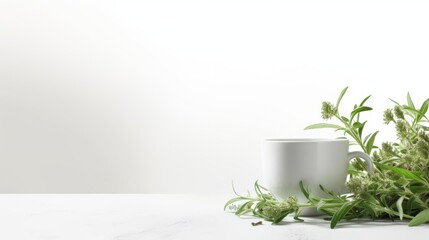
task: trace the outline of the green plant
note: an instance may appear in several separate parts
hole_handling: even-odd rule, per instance
[[[300,220],[299,213],[303,208],[314,207],[330,217],[330,227],[334,228],[342,220],[366,217],[374,219],[410,219],[409,226],[415,226],[429,221],[429,132],[427,112],[429,105],[429,99],[423,102],[420,108],[416,108],[409,93],[407,97],[407,104],[401,104],[392,100],[394,107],[385,111],[383,116],[384,124],[394,124],[397,136],[397,140],[390,142],[383,142],[380,148],[374,144],[378,131],[364,135],[364,128],[368,122],[361,119],[361,113],[372,110],[372,108],[365,105],[370,96],[363,99],[360,103],[355,105],[349,115],[345,116],[340,114],[339,109],[341,101],[347,90],[345,87],[339,96],[335,105],[329,102],[322,102],[322,118],[326,120],[334,119],[338,123],[321,123],[310,125],[304,129],[332,128],[343,133],[351,139],[350,143],[358,146],[365,152],[372,155],[375,166],[374,173],[367,174],[364,162],[357,158],[349,167],[350,180],[346,182],[351,194],[337,195],[320,185],[321,190],[326,193],[328,197],[315,196],[305,188],[304,183],[300,184],[302,192],[308,199],[307,203],[300,204],[295,197],[291,196],[284,201],[278,201],[268,191],[256,182],[255,187],[256,196],[240,196],[235,192],[237,196],[226,203],[225,208],[235,206],[235,214],[239,216],[249,214],[263,218],[274,223],[279,223],[289,214],[293,213],[296,220]]]

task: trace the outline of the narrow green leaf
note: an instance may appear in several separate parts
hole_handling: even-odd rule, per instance
[[[415,194],[425,194],[429,193],[429,188],[426,186],[410,186],[411,193],[412,191]]]
[[[341,92],[336,103],[336,106],[334,106],[338,109],[340,103],[348,88],[349,87],[345,87]]]
[[[362,199],[363,199],[371,204],[375,205],[379,205],[379,203],[377,199],[372,195],[366,192],[365,192],[360,195]]]
[[[362,133],[365,126],[367,122],[366,120],[365,122],[363,122],[361,127],[358,129],[359,137],[362,137]]]
[[[371,216],[372,219],[375,219],[377,217],[377,213],[376,212],[371,205],[364,202],[363,201],[360,205],[360,207],[364,208],[366,210],[367,214]]]
[[[340,131],[346,131],[347,129],[342,127],[334,130],[335,132]],[[347,139],[346,137],[338,137],[340,138]]]
[[[415,203],[415,197],[413,196],[412,195],[406,203],[406,208],[407,210],[405,211],[410,212],[413,210]]]
[[[338,198],[338,196],[332,191],[325,188],[320,184],[319,183],[319,188],[325,193],[333,197],[334,198]]]
[[[396,204],[398,211],[400,219],[401,221],[403,218],[403,212],[402,203],[404,199],[404,196],[401,196],[396,202]]]
[[[294,220],[302,222],[304,222],[304,220],[300,218],[299,217],[299,213],[295,213],[294,218],[293,216]]]
[[[330,227],[331,229],[335,228],[335,227],[339,221],[343,219],[349,211],[353,208],[354,204],[355,203],[350,202],[346,202],[346,203],[342,205],[340,209],[334,214],[331,220]]]
[[[353,122],[353,128],[358,129],[362,127],[363,125],[363,124],[359,122],[355,122],[354,124]]]
[[[405,113],[414,118],[416,117],[416,113],[419,113],[419,111],[417,111],[417,110],[410,107],[406,105],[401,105],[401,104],[397,102],[392,99],[389,98],[390,102],[391,101],[401,108]]]
[[[403,106],[403,110],[409,115],[413,117],[417,117],[415,118],[420,117],[420,118],[425,116],[422,114],[421,113],[421,112],[417,110],[407,106]]]
[[[231,183],[232,189],[234,193],[236,196],[240,196],[237,192],[234,186],[234,182],[232,180]]]
[[[350,164],[348,168],[348,174],[353,175],[358,175],[362,172],[357,170]]]
[[[429,221],[429,209],[427,209],[422,211],[418,214],[410,221],[409,226],[416,226],[425,223]]]
[[[424,101],[420,109],[419,110],[422,115],[425,115],[428,109],[429,105],[429,99],[425,100],[427,101]]]
[[[289,213],[290,212],[286,212],[281,215],[274,219],[273,218],[273,223],[276,224],[282,221]]]
[[[360,114],[357,114],[357,120],[355,121],[359,122],[360,118]],[[358,107],[357,104],[355,104],[353,110],[357,108]]]
[[[429,99],[425,100],[427,101],[424,101],[420,109],[418,110],[419,114],[415,114],[417,115],[415,120],[415,124],[416,123],[420,122],[423,117],[427,118],[425,115],[428,109],[429,105]]]
[[[353,137],[353,133],[349,130],[346,130],[348,129],[344,130],[344,133],[345,131],[344,136],[345,134],[346,133]]]
[[[370,154],[373,148],[374,143],[376,135],[378,134],[378,131],[377,131],[375,132],[374,132],[368,140],[368,142],[366,144],[366,153],[369,154]]]
[[[390,170],[398,174],[399,175],[404,177],[410,179],[417,181],[426,185],[428,185],[428,183],[423,179],[414,173],[408,170],[401,168],[387,165],[381,164],[377,164],[378,167],[384,169]]]
[[[369,138],[369,136],[370,138],[372,134],[368,134],[364,139],[363,143],[367,143],[366,142]]]
[[[362,101],[359,106],[363,106],[366,101],[372,96],[370,95],[368,96],[362,100]]]
[[[349,119],[347,117],[341,116],[341,119],[345,122],[349,122]]]
[[[341,126],[333,124],[325,123],[317,123],[319,124],[314,124],[307,126],[304,130],[314,129],[327,128],[333,128],[335,129],[342,128]]]
[[[235,213],[238,216],[246,214],[246,213],[250,211],[247,210],[250,210],[252,205],[253,205],[253,202],[249,201],[245,203],[239,207]]]
[[[309,194],[308,190],[304,187],[303,182],[304,181],[300,181],[299,185],[301,190],[301,191],[308,200],[309,198]]]
[[[269,191],[267,188],[260,185],[259,186],[259,182],[258,184],[259,188],[266,191]]]
[[[415,109],[415,107],[410,95],[409,91],[407,94],[407,102],[409,107]]]
[[[397,105],[401,107],[402,107],[402,105],[398,103],[398,102],[394,100],[389,98],[390,102],[391,101]]]
[[[256,193],[258,197],[263,198],[261,199],[266,200],[264,195],[259,186],[258,181],[259,180],[255,181],[254,185],[255,193]]]
[[[355,116],[357,114],[365,111],[369,111],[373,109],[372,108],[367,106],[362,106],[360,107],[359,107],[355,109],[351,112],[350,119],[352,120]]]
[[[422,118],[425,118],[427,121],[428,119],[426,116],[426,112],[428,111],[429,103],[429,99],[425,99],[427,100],[423,102],[423,103],[419,110],[413,109],[409,107],[406,108],[406,110],[410,111],[413,115],[415,118],[413,124],[415,124],[421,121]]]

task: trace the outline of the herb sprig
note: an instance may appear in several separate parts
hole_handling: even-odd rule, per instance
[[[343,133],[353,140],[349,143],[359,146],[366,154],[371,154],[376,168],[373,173],[367,175],[365,162],[358,159],[349,166],[350,179],[347,184],[351,194],[338,195],[321,186],[321,190],[329,197],[315,196],[305,187],[304,183],[300,183],[301,190],[308,200],[308,203],[298,203],[297,198],[292,195],[283,201],[278,201],[263,187],[256,181],[254,185],[256,196],[241,196],[234,191],[237,196],[226,203],[225,208],[231,207],[237,216],[250,215],[262,218],[275,224],[281,222],[288,214],[293,214],[295,220],[302,221],[299,217],[300,211],[305,208],[313,207],[330,217],[330,227],[334,229],[340,221],[366,217],[373,219],[410,219],[409,226],[416,226],[429,221],[429,120],[426,114],[429,107],[429,98],[417,108],[410,95],[407,93],[407,104],[401,104],[393,100],[394,107],[384,111],[383,120],[385,124],[393,124],[398,138],[391,142],[383,142],[380,148],[374,144],[378,131],[372,133],[364,134],[364,128],[368,122],[361,119],[361,113],[373,110],[366,103],[370,96],[365,97],[359,104],[355,104],[352,111],[346,116],[340,114],[339,109],[341,101],[347,91],[347,87],[341,91],[335,105],[329,102],[322,102],[322,119],[331,121],[309,125],[306,129],[332,128]],[[332,123],[333,118],[337,123]]]

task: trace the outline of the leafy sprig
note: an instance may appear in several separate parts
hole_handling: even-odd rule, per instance
[[[300,184],[301,190],[308,200],[308,203],[298,203],[295,197],[291,196],[284,201],[278,201],[268,191],[256,182],[255,187],[256,197],[238,195],[226,203],[225,208],[229,206],[238,206],[234,211],[237,216],[249,214],[263,218],[274,223],[279,223],[289,214],[293,213],[295,219],[299,220],[299,213],[303,208],[314,207],[319,211],[329,216],[332,229],[342,220],[366,217],[373,219],[410,219],[409,226],[416,226],[429,221],[429,120],[426,114],[429,107],[429,98],[422,103],[420,108],[417,108],[408,92],[407,97],[407,104],[400,104],[393,100],[394,108],[385,110],[383,118],[385,124],[394,124],[398,139],[391,142],[383,142],[380,148],[374,144],[378,131],[364,135],[364,128],[368,122],[361,119],[361,113],[372,110],[372,108],[365,105],[370,96],[365,97],[359,104],[355,104],[352,111],[346,117],[340,114],[339,109],[341,101],[347,91],[346,87],[340,94],[335,105],[329,102],[322,102],[322,118],[326,120],[334,119],[337,123],[327,122],[310,125],[304,129],[332,128],[343,133],[352,139],[351,143],[359,146],[365,152],[372,155],[375,166],[375,172],[366,175],[364,162],[359,159],[349,167],[349,173],[351,177],[347,185],[352,194],[342,195],[337,195],[321,186],[321,190],[329,197],[323,197],[315,196],[306,189],[303,183]]]
[[[306,207],[311,207],[311,204],[302,204],[298,205],[298,201],[296,197],[292,196],[288,197],[285,201],[278,201],[271,195],[267,189],[259,185],[257,180],[254,185],[254,191],[256,195],[255,197],[247,196],[242,196],[236,193],[236,192],[233,186],[234,193],[238,196],[231,199],[225,204],[224,209],[225,210],[229,207],[234,210],[236,215],[239,216],[245,215],[249,213],[253,215],[275,223],[278,223],[284,219],[288,215],[292,213],[295,214],[295,219],[298,220],[299,210]]]
[[[378,132],[371,133],[363,137],[363,130],[367,122],[368,121],[361,121],[360,116],[361,112],[371,111],[372,108],[364,105],[367,101],[371,96],[371,95],[368,96],[361,101],[359,105],[355,104],[353,109],[348,117],[340,115],[339,111],[339,107],[342,99],[347,91],[348,87],[347,87],[342,90],[339,96],[335,105],[331,103],[326,101],[322,103],[322,119],[329,120],[334,117],[343,125],[339,125],[330,123],[323,123],[313,124],[306,127],[305,130],[311,129],[326,128],[332,128],[338,131],[342,131],[346,134],[350,136],[355,141],[354,143],[359,145],[365,153],[370,154],[373,148],[375,148],[374,143],[375,138]]]

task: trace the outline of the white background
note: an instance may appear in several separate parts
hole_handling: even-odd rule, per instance
[[[303,131],[306,125],[320,121],[320,103],[324,100],[335,101],[343,86],[351,87],[344,100],[344,113],[368,94],[374,94],[368,104],[375,109],[366,115],[370,121],[368,130],[382,130],[379,140],[395,137],[392,128],[382,126],[382,111],[391,104],[388,97],[404,101],[408,90],[419,103],[428,97],[429,61],[429,3],[424,1],[133,1],[32,1],[0,0],[0,193],[231,193],[231,179],[242,192],[260,177],[259,147],[260,139],[278,137],[336,137],[340,134],[329,131]]]

